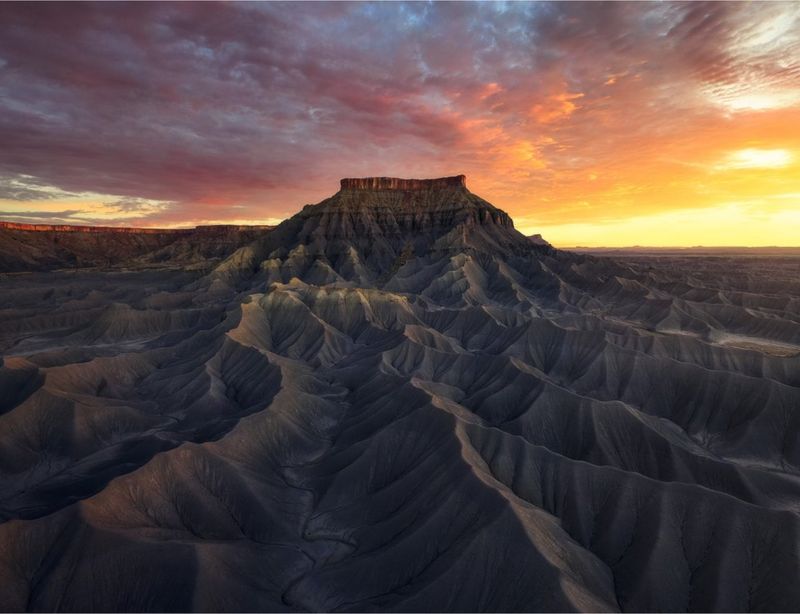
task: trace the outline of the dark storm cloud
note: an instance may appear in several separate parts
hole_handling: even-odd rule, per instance
[[[430,175],[467,171],[487,182],[515,177],[522,189],[547,186],[557,174],[589,166],[613,149],[628,157],[642,155],[644,137],[669,133],[679,121],[713,112],[698,97],[697,86],[705,84],[737,92],[744,62],[735,49],[753,25],[748,7],[721,3],[557,3],[551,4],[389,3],[225,4],[203,3],[1,3],[0,14],[0,175],[28,175],[60,189],[174,202],[156,216],[165,222],[226,216],[224,206],[238,203],[236,215],[264,216],[288,208],[275,200],[289,193],[325,194],[341,175],[382,174]],[[797,77],[798,63],[787,62],[781,50],[746,59],[751,77],[784,83]],[[768,4],[762,14],[778,10]]]

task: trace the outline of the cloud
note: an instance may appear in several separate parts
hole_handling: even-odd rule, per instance
[[[0,3],[0,175],[27,178],[25,186],[0,184],[0,198],[39,201],[57,193],[105,195],[102,201],[133,223],[169,224],[228,219],[262,219],[286,215],[334,190],[341,176],[376,175],[432,176],[466,172],[472,185],[515,213],[541,207],[555,219],[624,214],[626,208],[681,206],[688,198],[636,200],[620,187],[637,183],[648,197],[648,183],[674,170],[665,160],[702,161],[748,145],[729,142],[740,130],[743,140],[762,131],[772,112],[792,113],[800,86],[800,10],[788,3],[298,3],[44,3]],[[752,110],[759,109],[761,123],[747,124]],[[786,144],[758,143],[760,149],[786,148]],[[682,172],[686,186],[700,182]]]
[[[0,210],[0,216],[3,220],[8,221],[27,223],[76,223],[74,216],[81,215],[81,210],[43,211],[4,211]]]
[[[0,200],[30,201],[47,200],[71,196],[70,194],[54,188],[43,183],[34,177],[22,175],[11,177],[0,177]]]
[[[114,201],[104,203],[104,207],[113,212],[129,215],[130,214],[149,215],[167,210],[172,207],[177,203],[165,202],[133,197],[123,197]]]

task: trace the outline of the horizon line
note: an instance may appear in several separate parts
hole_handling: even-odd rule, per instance
[[[234,228],[243,230],[250,229],[273,229],[277,224],[237,224],[233,223],[225,224],[216,223],[210,224],[197,224],[189,226],[156,227],[119,225],[115,226],[88,223],[80,224],[72,224],[66,223],[56,224],[44,223],[40,224],[10,221],[0,218],[0,229],[34,232],[81,232],[81,230],[71,230],[87,228],[105,230],[112,232],[118,230],[139,230],[153,233],[162,232],[188,231],[205,228]],[[597,246],[583,245],[559,245],[551,243],[555,248],[564,250],[601,251],[615,251],[676,250],[722,250],[731,249],[746,250],[769,249],[800,249],[800,245],[778,245],[774,244],[756,245],[739,245],[731,244],[709,245],[601,245]]]

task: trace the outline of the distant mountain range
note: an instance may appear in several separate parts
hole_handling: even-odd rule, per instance
[[[132,268],[167,266],[172,267],[208,267],[211,262],[225,258],[241,246],[253,240],[271,228],[267,226],[248,226],[226,225],[201,226],[189,229],[165,229],[56,225],[34,225],[0,221],[0,272],[11,272],[65,268]]]

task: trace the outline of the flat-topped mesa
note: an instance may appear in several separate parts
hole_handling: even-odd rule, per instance
[[[406,179],[389,177],[342,178],[341,183],[341,190],[386,190],[407,191],[462,188],[466,188],[466,176],[461,174],[456,176],[428,179]]]

